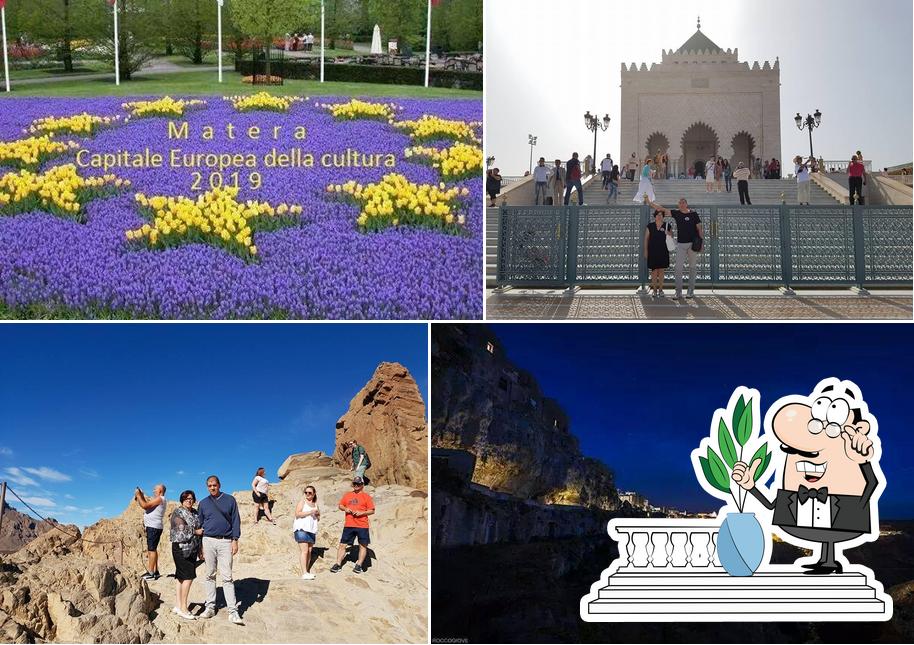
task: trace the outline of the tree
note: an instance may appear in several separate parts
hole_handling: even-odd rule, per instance
[[[169,39],[177,53],[187,58],[196,64],[202,64],[205,55],[216,47],[215,36],[217,25],[217,0],[170,0],[171,5],[169,19],[170,26],[169,33]]]
[[[392,36],[397,39],[402,51],[404,43],[417,48],[424,48],[427,0],[398,0],[393,2],[389,0],[368,0],[368,12],[372,22],[379,25],[385,40],[390,40]]]
[[[65,72],[73,72],[73,40],[85,31],[85,20],[88,0],[33,0],[27,4],[19,2],[7,7],[9,27],[14,38],[26,33],[32,41],[44,43],[56,50],[56,58],[63,63]]]
[[[119,28],[119,71],[121,80],[130,80],[132,73],[137,71],[161,50],[166,28],[166,5],[160,0],[117,0]],[[97,42],[102,55],[113,64],[114,46],[112,7],[106,2],[98,1],[87,2],[87,30]]]
[[[266,48],[266,64],[265,75],[270,76],[270,47],[274,37],[282,36],[290,30],[314,20],[315,12],[319,14],[320,0],[232,0],[230,7],[232,20],[241,32],[261,40]]]
[[[482,40],[483,19],[482,14],[482,0],[442,0],[441,4],[432,11],[432,46],[447,51],[474,51],[478,49]]]

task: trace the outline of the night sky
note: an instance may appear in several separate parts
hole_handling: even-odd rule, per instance
[[[888,324],[495,324],[488,326],[501,341],[511,361],[535,375],[545,395],[557,400],[569,415],[571,432],[579,438],[583,454],[601,459],[615,471],[618,489],[642,492],[653,504],[693,511],[716,510],[721,504],[702,490],[693,474],[689,454],[709,432],[713,411],[725,407],[734,389],[742,384],[760,390],[762,415],[780,396],[795,394],[808,395],[821,379],[832,376],[856,382],[878,423],[883,449],[881,464],[888,484],[880,500],[880,519],[914,519],[914,429],[910,422],[914,346],[908,325]]]

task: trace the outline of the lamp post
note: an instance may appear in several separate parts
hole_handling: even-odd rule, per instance
[[[537,142],[537,137],[531,134],[528,134],[528,143],[530,146],[530,156],[529,173],[532,174],[532,169],[533,149]]]
[[[487,169],[491,168],[495,161],[495,156],[490,156],[486,158],[486,165]]]
[[[808,115],[804,121],[799,112],[795,115],[795,124],[801,132],[805,127],[809,131],[810,153],[810,157],[814,157],[812,141],[812,130],[820,126],[822,114],[818,109],[813,115]]]
[[[593,163],[595,169],[597,160],[597,133],[600,131],[606,131],[608,128],[611,120],[608,114],[604,115],[602,121],[596,116],[587,111],[584,116],[585,125],[587,129],[594,132]]]

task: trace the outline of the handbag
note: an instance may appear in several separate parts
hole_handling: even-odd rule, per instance
[[[703,248],[703,238],[696,233],[692,243],[692,250],[697,253],[701,252]]]
[[[666,235],[665,238],[666,245],[668,252],[675,252],[677,249],[677,242],[675,237],[671,235]],[[669,231],[671,229],[670,224],[668,222],[666,225]]]

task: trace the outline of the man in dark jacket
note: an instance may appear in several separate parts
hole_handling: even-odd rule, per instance
[[[581,165],[578,157],[578,153],[574,152],[571,159],[566,162],[566,185],[564,199],[564,204],[568,206],[572,189],[576,187],[577,191],[579,205],[583,206],[583,190],[581,181],[582,173]]]
[[[205,562],[205,588],[207,593],[206,608],[199,618],[212,618],[216,613],[216,572],[218,568],[229,615],[229,621],[237,625],[244,624],[238,612],[232,573],[232,561],[238,550],[238,541],[240,537],[240,516],[236,500],[232,496],[223,494],[220,490],[221,484],[219,478],[213,475],[206,480],[209,496],[199,502],[198,511],[203,529],[203,539],[202,543]]]
[[[768,509],[774,511],[772,523],[805,543],[819,543],[821,547],[818,563],[803,565],[810,576],[843,572],[842,564],[836,560],[836,544],[855,539],[864,534],[878,535],[878,521],[871,521],[870,503],[880,482],[873,465],[877,450],[870,435],[871,426],[857,388],[851,382],[832,380],[808,398],[791,397],[774,414],[771,427],[786,455],[781,487],[772,501],[755,486],[754,475],[761,461],[757,459],[750,465],[737,461],[731,477]]]

